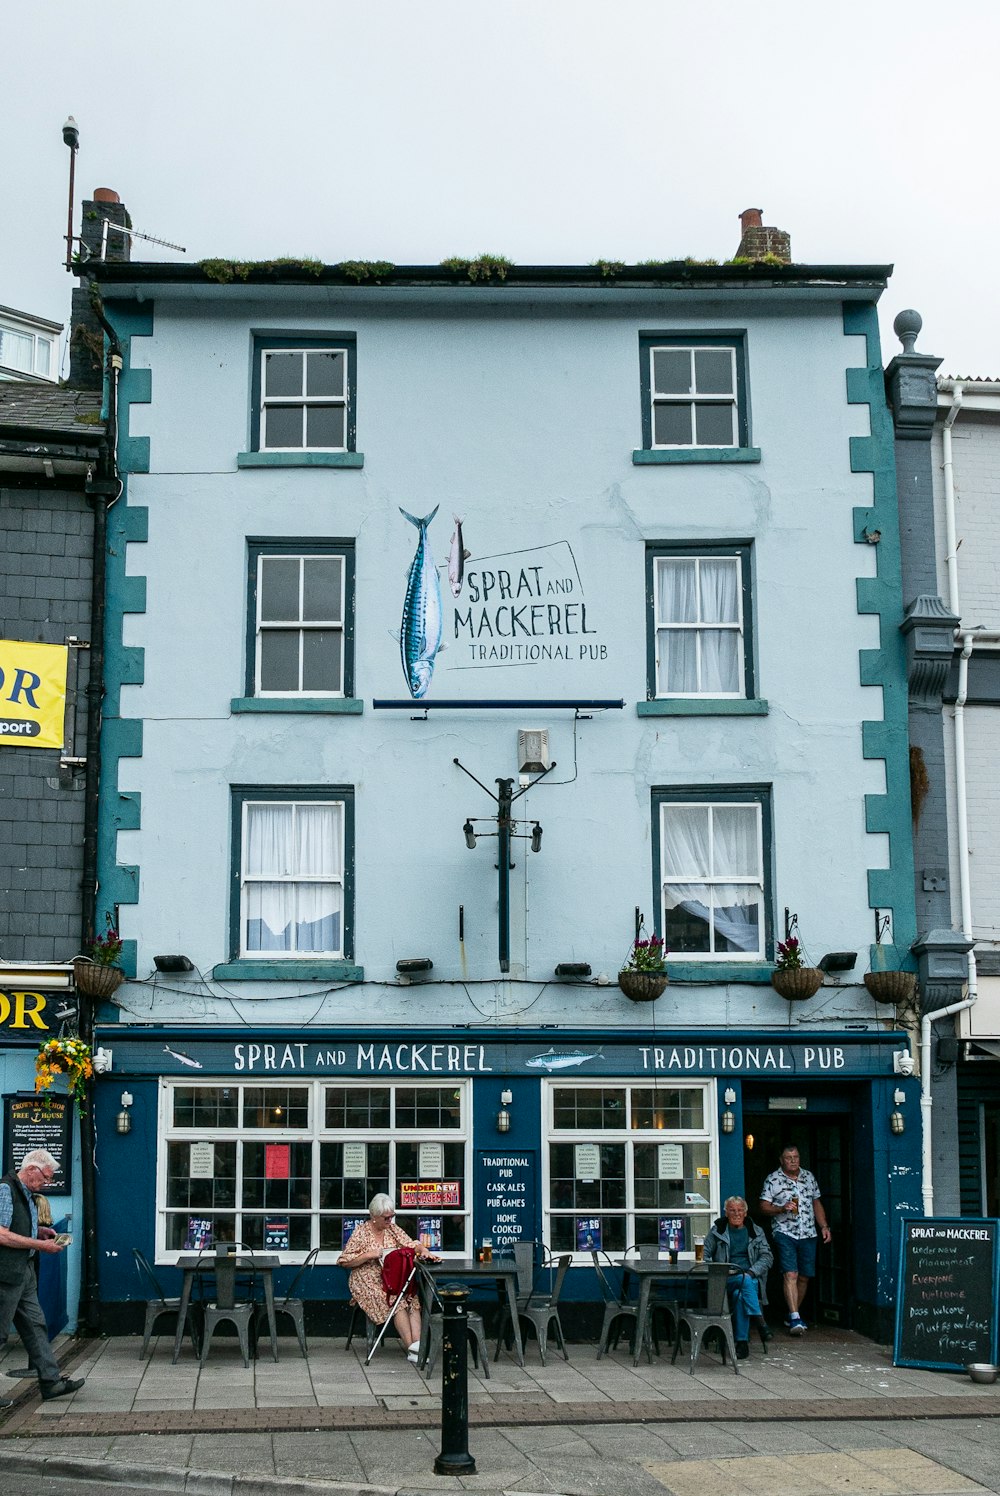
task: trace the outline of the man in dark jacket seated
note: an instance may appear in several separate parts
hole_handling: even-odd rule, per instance
[[[768,1271],[773,1262],[772,1250],[762,1229],[749,1218],[747,1203],[742,1197],[729,1197],[724,1204],[724,1215],[714,1223],[705,1241],[704,1256],[706,1261],[725,1262],[744,1269],[743,1275],[733,1277],[727,1286],[733,1317],[737,1359],[746,1359],[749,1354],[749,1328],[751,1320],[758,1324],[762,1338],[770,1338],[761,1313],[762,1302],[767,1302],[764,1286]]]

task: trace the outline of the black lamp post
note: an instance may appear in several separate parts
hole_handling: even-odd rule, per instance
[[[554,762],[533,780],[515,792],[513,778],[496,778],[497,794],[493,793],[455,758],[453,762],[488,794],[497,806],[496,823],[498,831],[489,833],[476,833],[473,821],[486,818],[468,818],[463,827],[466,843],[473,850],[479,835],[498,836],[498,953],[500,970],[507,973],[510,968],[510,905],[509,872],[513,865],[510,859],[512,837],[522,837],[530,842],[533,853],[541,850],[542,828],[536,820],[530,833],[519,833],[514,829],[517,825],[511,814],[512,804],[558,765]]]

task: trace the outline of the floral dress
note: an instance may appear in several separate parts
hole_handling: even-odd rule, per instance
[[[364,1262],[350,1271],[349,1283],[352,1296],[371,1322],[382,1325],[402,1302],[410,1310],[417,1309],[419,1302],[416,1293],[410,1293],[390,1308],[382,1282],[380,1260]],[[371,1222],[362,1222],[353,1232],[340,1258],[340,1265],[350,1269],[352,1257],[380,1250],[389,1251],[396,1247],[406,1247],[419,1252],[420,1245],[392,1223],[386,1227],[381,1248]]]

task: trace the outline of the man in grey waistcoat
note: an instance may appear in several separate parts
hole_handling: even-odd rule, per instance
[[[25,1155],[19,1170],[7,1173],[0,1178],[0,1348],[5,1344],[12,1326],[16,1329],[27,1352],[30,1364],[37,1374],[42,1397],[46,1400],[67,1395],[84,1385],[82,1379],[73,1381],[64,1377],[50,1347],[45,1319],[38,1300],[34,1263],[36,1253],[57,1254],[63,1250],[52,1227],[39,1226],[37,1209],[33,1195],[51,1182],[58,1168],[56,1160],[45,1150],[36,1150]],[[11,1406],[12,1399],[0,1398],[0,1407]]]

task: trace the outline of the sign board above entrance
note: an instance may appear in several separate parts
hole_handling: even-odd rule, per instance
[[[162,1040],[122,1038],[120,1029],[114,1035],[116,1069],[132,1074],[181,1075],[193,1080],[198,1074],[253,1078],[270,1075],[397,1077],[445,1077],[523,1074],[556,1079],[570,1084],[588,1076],[638,1076],[665,1083],[687,1077],[710,1077],[721,1074],[788,1080],[799,1077],[892,1076],[894,1036],[839,1037],[834,1040],[789,1041],[775,1038],[745,1042],[662,1039],[653,1044],[617,1043],[604,1038],[588,1046],[469,1040],[468,1036],[444,1039],[329,1038],[308,1040],[258,1037],[236,1041],[171,1034],[169,1047]]]

